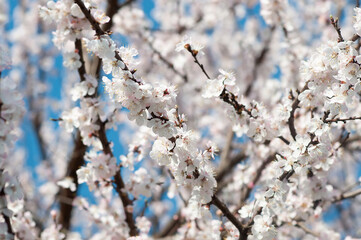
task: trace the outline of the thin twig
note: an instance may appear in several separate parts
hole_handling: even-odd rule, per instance
[[[210,78],[204,67],[204,65],[199,62],[197,57],[198,53],[198,51],[193,49],[192,48],[190,44],[187,44],[184,46],[187,51],[190,52],[193,58],[195,63],[200,67],[205,76],[209,79],[210,79]]]
[[[354,34],[349,41],[352,41],[353,42],[359,39],[361,37],[357,34]]]
[[[347,132],[346,136],[343,138],[342,137],[342,142],[341,140],[340,144],[336,149],[337,152],[340,148],[342,148],[347,144],[347,140],[348,140],[350,136],[350,132]]]
[[[225,102],[233,106],[237,114],[241,116],[242,112],[245,111],[251,118],[252,116],[251,111],[247,109],[246,109],[245,105],[241,104],[239,104],[237,100],[237,96],[233,94],[233,93],[229,91],[224,87],[219,97]],[[210,78],[207,72],[204,67],[204,65],[199,62],[197,57],[198,51],[195,50],[191,48],[192,47],[188,44],[187,44],[184,46],[187,51],[190,52],[193,57],[194,61],[201,69],[205,76],[209,79],[211,79]]]
[[[170,235],[174,234],[179,226],[181,226],[181,210],[179,210],[173,217],[171,221],[169,221],[167,225],[157,234],[154,236],[157,238],[163,238]]]
[[[343,194],[351,190],[355,187],[360,185],[361,183],[360,181],[356,181],[356,182],[346,187],[342,192]]]
[[[347,118],[337,118],[326,120],[328,119],[323,120],[324,123],[331,123],[338,122],[342,122],[346,123],[346,121],[359,120],[361,120],[361,117],[351,117]]]
[[[297,133],[295,127],[294,123],[295,117],[295,112],[296,110],[299,106],[300,101],[297,96],[293,101],[290,114],[288,121],[289,128],[291,135],[294,140],[296,140]],[[308,83],[307,81],[305,85],[298,95],[299,97],[299,94],[308,89]]]
[[[344,193],[343,193],[335,198],[332,202],[334,203],[347,199],[354,198],[361,194],[361,188],[358,189],[353,191],[352,191]]]
[[[302,229],[304,232],[309,234],[315,237],[319,238],[319,234],[306,227],[303,223],[300,222],[295,225],[296,226]]]
[[[338,18],[334,19],[333,16],[330,16],[331,23],[335,29],[338,35],[338,42],[343,42],[344,40],[343,35],[342,37],[341,29],[339,25],[339,20]]]

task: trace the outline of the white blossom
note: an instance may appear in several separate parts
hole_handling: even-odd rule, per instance
[[[71,177],[67,177],[57,182],[57,185],[61,186],[61,187],[70,189],[72,192],[76,191],[76,186]]]

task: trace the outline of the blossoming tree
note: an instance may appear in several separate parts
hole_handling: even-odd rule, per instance
[[[361,237],[361,180],[360,175],[361,121],[361,11],[358,1],[326,0],[230,0],[226,1],[208,0],[124,0],[76,0],[40,1],[22,0],[14,7],[12,1],[0,0],[0,74],[0,239],[140,240],[157,239],[356,239]],[[31,127],[41,160],[35,167],[26,163],[23,148],[15,142],[22,138],[24,127]],[[58,90],[60,97],[54,97],[54,89]],[[149,16],[149,4],[154,5]]]

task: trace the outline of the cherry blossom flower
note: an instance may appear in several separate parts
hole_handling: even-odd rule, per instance
[[[296,158],[300,156],[301,154],[305,153],[307,147],[311,140],[309,136],[307,135],[302,136],[298,135],[296,137],[296,141],[295,141],[290,144],[290,148],[293,151],[292,156]]]
[[[86,74],[85,77],[85,81],[83,81],[79,83],[76,84],[72,90],[71,88],[72,100],[75,101],[84,97],[87,95],[93,95],[95,92],[98,82],[93,76]]]
[[[254,206],[250,205],[246,205],[242,207],[239,211],[240,216],[243,218],[247,218],[252,216],[254,210]]]
[[[186,35],[182,38],[182,41],[177,44],[176,47],[175,51],[179,52],[183,50],[188,49],[190,46],[191,48],[191,49],[197,53],[196,56],[198,53],[202,53],[202,51],[201,51],[204,47],[203,45],[197,42],[192,41],[192,38],[190,36]]]
[[[75,183],[74,183],[72,178],[68,177],[65,178],[57,182],[57,186],[58,185],[64,188],[69,188],[72,192],[76,191],[76,187]]]
[[[152,149],[152,150],[150,153],[150,157],[155,160],[161,165],[168,165],[171,161],[171,155],[170,150],[174,148],[174,144],[173,144],[168,140],[164,138],[158,138],[154,143]]]
[[[80,8],[77,4],[74,3],[74,5],[73,3],[70,9],[71,15],[73,15],[75,17],[79,18],[83,18],[85,17]]]
[[[224,88],[224,85],[221,80],[220,82],[218,79],[210,79],[206,82],[202,95],[204,98],[208,98],[219,97],[222,92]]]
[[[224,85],[227,85],[231,86],[235,85],[236,78],[235,77],[233,72],[228,72],[222,69],[219,69],[219,73],[220,71],[221,75],[219,75],[218,79],[221,80]]]
[[[265,137],[267,136],[267,132],[264,124],[258,121],[252,121],[249,126],[249,128],[247,132],[247,136],[248,136],[254,139],[255,141],[260,142],[264,141]]]
[[[254,217],[254,224],[252,228],[252,233],[256,238],[261,239],[272,239],[275,235],[276,233],[273,225],[272,224],[272,219],[269,215],[265,214],[261,215],[258,215]]]
[[[94,15],[95,20],[101,24],[104,24],[110,21],[110,18],[107,16],[106,16],[104,12],[98,9],[94,10],[96,11],[92,11],[93,17]]]
[[[65,239],[65,234],[61,232],[60,231],[60,226],[55,225],[57,224],[52,224],[42,232],[40,237],[41,237],[42,240],[61,240]]]
[[[149,231],[151,226],[151,222],[145,217],[137,217],[136,221],[138,229],[139,229],[142,235],[146,235]]]
[[[115,44],[112,39],[109,38],[109,36],[100,36],[99,39],[97,39],[91,40],[86,42],[86,46],[90,49],[88,50],[94,53],[101,58],[110,59],[108,60],[114,61],[115,59]]]
[[[79,54],[78,54],[74,52],[69,52],[71,53],[65,53],[64,56],[64,63],[63,61],[64,66],[70,68],[68,69],[74,70],[78,69],[81,65],[80,58]]]

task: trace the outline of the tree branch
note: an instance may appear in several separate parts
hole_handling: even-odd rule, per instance
[[[308,83],[307,81],[305,85],[298,95],[294,100],[292,104],[290,115],[288,121],[289,128],[291,135],[294,140],[296,140],[297,133],[295,127],[294,123],[295,119],[295,112],[298,107],[300,102],[298,98],[299,94],[308,89]]]
[[[177,230],[180,225],[181,227],[181,210],[179,210],[174,216],[171,221],[169,221],[167,225],[157,234],[154,236],[158,238],[163,238],[170,235],[174,234]]]
[[[278,138],[288,145],[290,144],[289,140],[288,140],[282,136],[279,136]]]
[[[78,129],[77,133],[73,151],[72,155],[67,167],[67,171],[66,176],[71,177],[78,188],[78,178],[76,172],[84,163],[84,157],[87,147],[83,143]],[[60,206],[59,207],[59,224],[61,224],[63,229],[68,230],[70,229],[71,223],[70,225],[71,219],[73,206],[71,204],[76,196],[76,192],[69,191],[71,189],[60,188],[60,191],[58,195],[58,200],[65,198],[69,200],[69,204],[63,201],[59,201]]]
[[[90,10],[87,9],[82,0],[74,0],[75,3],[78,4],[78,5],[85,16],[95,31],[97,36],[100,36],[106,34],[104,33],[106,32],[101,29],[99,24],[94,18],[91,14]]]
[[[247,109],[246,109],[245,105],[241,104],[238,103],[237,98],[233,93],[224,88],[222,92],[219,97],[225,102],[233,106],[233,107],[238,115],[241,115],[244,110],[250,117],[252,117],[251,111]],[[202,71],[209,80],[210,78],[204,67],[204,65],[199,62],[197,56],[198,52],[192,49],[190,45],[186,43],[185,48],[186,48],[188,52],[190,52],[193,57],[195,63],[200,67]]]
[[[74,0],[75,3],[78,4],[78,5],[85,16],[95,31],[96,32],[96,36],[107,35],[107,33],[103,30],[101,28],[99,24],[90,13],[90,10],[87,9],[82,0]],[[128,78],[138,84],[141,84],[141,82],[134,77],[133,73],[134,72],[129,69],[127,64],[122,59],[117,51],[115,51],[115,58],[120,61],[124,64],[124,66],[121,70],[128,71],[133,75]]]
[[[243,161],[248,157],[242,153],[235,155],[231,160],[230,160],[228,165],[224,168],[221,168],[217,174],[216,179],[218,183],[222,182],[223,180],[232,169],[235,166],[239,163]],[[175,232],[181,224],[181,211],[179,211],[173,216],[175,216],[157,235],[156,233],[156,237],[165,237],[174,234]],[[221,189],[219,188],[217,188],[215,195]]]
[[[248,237],[244,233],[241,223],[237,219],[221,201],[214,195],[211,203],[217,206],[234,225],[239,229],[240,233],[240,239],[245,239]],[[105,35],[106,34],[100,27],[84,4],[81,0],[74,0],[79,6],[83,13],[90,23],[95,31],[97,36]],[[119,174],[116,174],[114,181],[117,186],[117,191],[121,198],[125,207],[129,204],[126,203],[131,203],[127,195],[122,193],[121,188],[124,183],[122,183],[121,178],[120,171]],[[236,98],[233,94],[228,92],[227,92],[225,88],[223,92],[226,99],[225,101],[233,104],[239,109],[236,109],[239,114],[244,110],[250,114],[250,111],[246,110],[244,105],[240,105],[235,99]],[[105,133],[105,129],[101,124],[101,128],[99,131],[99,137],[102,143],[105,153],[111,153],[108,142],[107,142]],[[132,214],[126,211],[126,220],[130,228],[130,234],[136,234],[137,231],[134,224],[134,220],[130,217]],[[192,50],[188,44],[188,49],[192,54],[196,63],[202,70],[208,79],[211,79],[205,70],[203,65],[199,63],[198,59],[196,58],[197,52]],[[124,63],[124,62],[121,58],[117,52],[115,52],[115,57]],[[140,84],[140,82],[132,76],[130,79]],[[129,70],[126,64],[124,64],[123,70],[129,71]]]
[[[309,234],[313,236],[318,238],[320,237],[319,234],[306,227],[303,223],[299,222],[294,225],[302,229],[304,232]]]
[[[116,173],[114,177],[115,188],[123,204],[127,223],[129,228],[129,233],[132,237],[137,235],[137,231],[133,217],[133,214],[127,208],[127,206],[131,206],[132,202],[129,198],[126,192],[123,192],[125,188],[125,184],[121,176],[120,168]],[[101,29],[99,24],[94,18],[81,0],[74,0],[75,3],[78,4],[81,10],[92,26],[95,31],[97,36],[106,35],[105,31]],[[100,127],[98,134],[100,140],[103,147],[104,154],[108,154],[113,158],[113,154],[110,147],[106,136],[105,129],[105,123],[100,121],[98,118],[98,124]],[[117,52],[115,52],[115,58],[123,62],[123,61]],[[134,81],[138,83],[140,82],[133,77],[130,79]],[[129,70],[125,63],[123,70]]]
[[[228,220],[234,224],[234,225],[239,231],[240,236],[239,237],[240,240],[246,240],[247,238],[247,231],[246,229],[237,218],[233,215],[225,204],[219,200],[217,196],[214,195],[212,199],[211,204],[215,205],[217,208],[221,210],[224,215]]]
[[[339,20],[338,18],[334,19],[333,16],[330,16],[330,19],[331,23],[335,29],[338,35],[338,42],[343,42],[344,40],[344,39],[341,32],[341,28],[339,26]]]
[[[125,185],[123,179],[122,180],[120,169],[116,172],[116,173],[114,177],[115,189],[119,196],[123,204],[126,219],[125,219],[128,225],[130,230],[129,234],[132,236],[136,236],[138,232],[134,221],[132,212],[129,211],[127,207],[132,206],[132,202],[129,198],[127,193],[125,190]],[[114,157],[108,141],[105,130],[105,123],[98,120],[98,125],[99,123],[100,128],[98,132],[99,136],[99,141],[100,139],[103,149],[104,153],[110,155],[110,157]]]
[[[77,130],[75,143],[73,151],[69,162],[67,167],[66,176],[72,178],[77,188],[78,186],[78,178],[76,172],[84,163],[84,156],[87,148],[82,141],[82,138],[79,130]],[[69,189],[65,188],[60,188],[58,195],[58,200],[60,205],[59,208],[60,213],[59,214],[59,222],[64,230],[69,230],[71,225],[71,220],[73,207],[72,205],[60,200],[65,198],[69,200],[70,203],[72,203],[76,196],[78,192],[73,192]],[[82,44],[80,39],[75,39],[75,48],[80,57],[81,66],[78,69],[78,73],[81,81],[85,81],[85,73],[86,75],[85,66],[82,50]]]
[[[136,0],[127,0],[120,4],[119,5],[117,0],[108,0],[108,4],[106,12],[106,15],[110,18],[109,22],[105,23],[103,26],[103,31],[106,32],[110,32],[113,25],[113,16],[122,8],[129,5],[135,1]],[[91,65],[90,68],[91,70],[95,69],[95,71],[94,73],[90,72],[90,73],[95,75],[98,79],[101,65],[102,64],[102,60],[96,56],[94,56],[93,59],[90,64]]]
[[[75,48],[77,52],[80,57],[81,66],[78,68],[78,72],[80,79],[81,82],[86,80],[85,77],[86,72],[85,68],[85,64],[83,56],[82,44],[81,39],[76,39],[75,42]]]
[[[340,118],[328,119],[330,120],[324,119],[323,122],[326,123],[342,122],[346,123],[346,121],[359,120],[361,120],[361,117],[350,117],[348,118]]]
[[[344,193],[343,193],[335,198],[332,202],[334,203],[347,199],[354,198],[361,194],[361,188],[353,191],[352,191]]]

